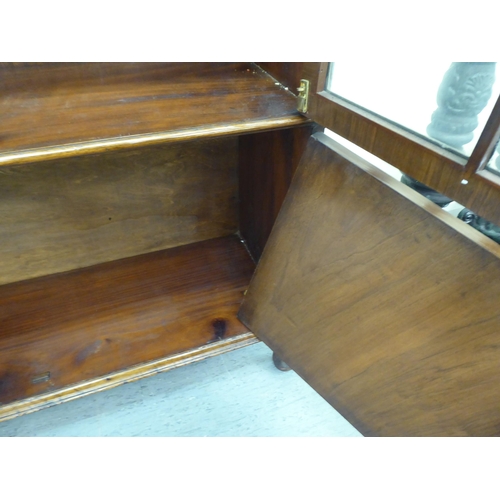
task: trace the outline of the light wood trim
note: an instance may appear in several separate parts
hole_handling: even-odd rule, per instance
[[[275,130],[300,126],[310,122],[311,120],[302,116],[287,116],[276,118],[253,121],[242,123],[200,127],[187,129],[124,137],[47,147],[0,154],[0,167],[4,166],[17,165],[41,161],[114,151],[143,146],[149,146],[153,145],[232,135],[239,135],[270,130]]]
[[[142,364],[101,377],[70,386],[56,391],[16,402],[0,406],[0,422],[4,421],[92,394],[138,380],[196,362],[260,342],[252,333],[248,332],[234,337],[191,350],[177,355],[169,356],[159,360]]]

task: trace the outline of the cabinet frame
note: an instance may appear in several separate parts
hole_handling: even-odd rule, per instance
[[[411,177],[444,195],[458,202],[494,223],[500,226],[500,178],[484,169],[500,136],[500,98],[496,103],[483,132],[469,160],[453,152],[424,139],[388,121],[337,96],[326,90],[326,82],[329,63],[304,63],[300,77],[310,81],[310,90],[306,116],[392,165]]]

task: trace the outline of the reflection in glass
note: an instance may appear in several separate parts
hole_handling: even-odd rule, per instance
[[[500,143],[498,143],[496,148],[489,162],[486,167],[486,169],[498,175],[500,175]]]
[[[497,77],[497,66],[495,62],[471,63],[464,62],[458,63],[433,62],[432,63],[399,62],[347,63],[331,63],[326,86],[327,90],[435,142],[448,147],[469,157],[500,94],[500,77]]]

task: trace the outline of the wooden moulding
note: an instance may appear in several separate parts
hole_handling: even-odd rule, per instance
[[[156,365],[139,366],[159,360],[165,360],[164,368],[171,365],[170,356],[192,352],[197,356],[216,352],[218,343],[249,332],[235,317],[255,265],[238,237],[229,236],[98,265],[89,268],[0,286],[0,403],[6,404],[32,397],[44,396],[54,392],[56,400],[78,392],[78,388],[56,393],[60,389],[87,381],[99,381],[81,386],[100,390],[116,380],[126,381],[137,373],[148,374]],[[124,371],[122,375],[106,380],[110,373]],[[202,351],[193,351],[204,346]]]
[[[296,126],[310,121],[297,112],[295,97],[253,63],[72,63],[66,64],[15,66],[0,67],[0,111],[2,115],[0,126],[0,166],[94,153],[146,145],[244,133]]]
[[[105,390],[136,381],[150,376],[177,368],[240,348],[251,345],[260,341],[252,333],[248,332],[236,336],[165,358],[136,366],[98,378],[77,384],[52,392],[33,397],[20,401],[0,406],[0,422],[60,404]]]
[[[0,249],[0,284],[4,284],[89,266],[114,260],[228,235],[235,234],[238,228],[238,141],[236,137],[222,138],[144,148],[10,167],[0,168],[0,240],[4,242]]]

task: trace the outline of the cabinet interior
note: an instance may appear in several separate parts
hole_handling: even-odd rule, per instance
[[[295,96],[254,63],[194,64],[144,63],[84,64],[2,63],[0,145],[0,236],[3,242],[0,254],[0,421],[31,411],[256,341],[235,316],[311,130],[310,122],[296,112]]]

